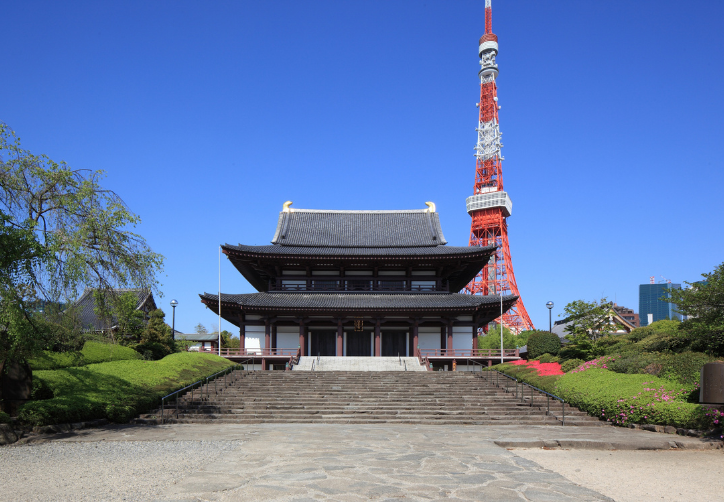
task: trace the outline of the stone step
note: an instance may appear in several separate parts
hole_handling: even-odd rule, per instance
[[[493,380],[478,373],[454,372],[428,372],[305,371],[299,370],[288,372],[275,371],[234,373],[232,377],[195,390],[193,396],[189,393],[179,399],[177,415],[175,403],[167,403],[164,413],[167,423],[351,423],[462,424],[500,424],[559,425],[560,405],[558,401],[550,401],[550,414],[546,414],[548,404],[544,396],[536,396],[532,405],[528,396],[522,399],[513,392],[496,386]],[[607,424],[565,404],[566,425],[593,426]],[[158,423],[160,411],[156,410],[137,419],[138,423]],[[365,364],[376,358],[361,358]],[[345,358],[332,358],[331,364]],[[391,361],[372,361],[387,364]],[[320,360],[320,366],[328,362]]]

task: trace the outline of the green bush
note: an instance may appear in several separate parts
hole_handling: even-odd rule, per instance
[[[160,397],[232,365],[230,361],[211,354],[180,353],[171,355],[159,361],[127,360],[88,365],[84,367],[34,372],[34,380],[40,380],[51,389],[54,397],[46,400],[30,402],[21,407],[18,415],[21,421],[30,425],[44,425],[82,421],[100,418],[106,418],[115,422],[125,422],[158,404]]]
[[[4,423],[6,424],[11,423],[11,419],[9,415],[6,413],[2,411],[0,411],[0,423]]]
[[[599,368],[591,368],[584,371],[566,373],[557,380],[554,386],[555,393],[572,405],[592,415],[607,419],[618,425],[633,423],[647,423],[690,428],[703,428],[708,426],[704,411],[700,405],[686,402],[690,392],[676,383],[649,375],[637,375],[621,374]]]
[[[116,344],[89,341],[85,343],[82,352],[86,364],[91,364],[114,361],[131,360],[135,360],[143,358],[140,354],[131,348]]]
[[[98,363],[122,360],[127,360],[142,359],[141,355],[131,348],[115,344],[93,341],[87,341],[80,352],[57,352],[43,351],[41,354],[30,360],[30,365],[33,370],[52,370],[70,367],[78,367]]]
[[[159,360],[169,355],[172,351],[168,346],[157,342],[148,342],[144,343],[138,344],[132,346],[133,350],[145,360]]]
[[[534,359],[546,353],[556,355],[559,353],[561,346],[560,338],[555,334],[545,331],[538,331],[530,335],[527,343],[528,357]]]
[[[68,367],[83,366],[86,364],[82,352],[61,352],[59,353],[47,351],[43,351],[42,353],[31,359],[29,363],[33,371],[40,370],[50,370]]]
[[[559,358],[556,356],[554,356],[549,353],[546,353],[537,358],[542,363],[548,363],[559,362]]]
[[[585,362],[584,360],[580,359],[570,359],[561,364],[561,370],[566,373],[578,367]]]
[[[519,380],[530,384],[541,389],[552,393],[554,388],[555,383],[559,377],[550,375],[542,376],[539,375],[536,369],[523,365],[515,365],[507,363],[493,366],[492,369],[500,371]]]
[[[670,353],[641,353],[630,352],[618,355],[612,355],[607,363],[608,369],[618,373],[633,374],[649,374],[677,382],[692,391],[696,390],[699,379],[700,369],[707,363],[716,359],[706,354],[694,352]]]

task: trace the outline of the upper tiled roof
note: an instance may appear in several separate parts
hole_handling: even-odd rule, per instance
[[[110,327],[103,319],[99,318],[95,311],[95,302],[93,293],[95,290],[87,287],[75,304],[79,311],[79,315],[82,328],[94,331],[98,331],[113,328],[116,322],[115,319],[110,320]],[[156,307],[151,293],[147,290],[141,289],[114,289],[113,294],[119,295],[130,292],[136,296],[138,302],[136,308],[140,309],[149,298],[152,303],[154,309]]]
[[[500,296],[486,296],[459,294],[343,294],[319,293],[273,293],[221,294],[222,303],[234,303],[247,308],[297,309],[340,310],[396,310],[422,309],[429,310],[454,308],[459,309],[468,309],[490,304],[495,305],[500,304]],[[218,295],[206,293],[200,296],[203,302],[215,309],[218,302]],[[506,310],[519,297],[507,294],[503,299]]]
[[[273,255],[324,256],[408,256],[423,256],[480,255],[489,255],[496,249],[495,245],[479,247],[446,246],[424,247],[387,247],[383,248],[371,247],[336,247],[269,245],[261,246],[233,245],[225,244],[224,249],[254,254]]]
[[[440,225],[438,213],[426,210],[376,211],[346,211],[291,209],[280,213],[276,232],[271,243],[286,246],[356,248],[393,248],[432,247],[446,244]]]

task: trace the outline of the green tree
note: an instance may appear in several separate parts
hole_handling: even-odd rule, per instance
[[[500,337],[500,326],[498,325],[489,329],[488,333],[486,335],[478,337],[478,348],[482,350],[495,349],[499,350],[501,342]],[[507,328],[503,326],[503,347],[506,349],[514,349],[519,346],[519,341],[516,336]]]
[[[687,289],[669,289],[670,297],[663,300],[676,304],[677,311],[688,317],[680,326],[680,330],[686,332],[691,341],[691,349],[697,351],[703,351],[716,356],[724,356],[724,262],[711,272],[702,274],[703,280],[695,283],[686,283],[691,287]]]
[[[141,343],[133,347],[148,359],[160,359],[176,350],[170,327],[165,322],[165,313],[160,309],[152,311],[149,315],[149,319],[141,335]]]
[[[207,334],[208,332],[207,328],[202,324],[200,323],[194,327],[195,333],[200,334]]]
[[[564,329],[568,334],[564,337],[571,342],[561,351],[561,355],[564,359],[579,358],[587,360],[602,354],[602,350],[598,342],[616,329],[613,319],[612,303],[604,297],[599,301],[588,302],[584,300],[577,300],[566,305],[563,309],[567,316],[566,320],[571,323]]]
[[[41,350],[46,340],[48,322],[42,322],[34,305],[60,303],[70,304],[85,287],[108,291],[125,287],[157,288],[156,274],[161,270],[163,257],[151,250],[144,239],[132,231],[141,219],[130,211],[119,196],[101,186],[102,171],[73,170],[63,162],[57,163],[44,155],[36,155],[22,149],[15,133],[4,124],[0,122],[0,218],[2,222],[0,259],[2,266],[0,277],[0,360],[23,361]]]
[[[554,356],[558,354],[561,348],[561,342],[559,336],[548,331],[542,331],[538,330],[531,333],[528,339],[527,350],[528,348],[528,356],[531,360],[537,358],[544,354],[550,354]]]

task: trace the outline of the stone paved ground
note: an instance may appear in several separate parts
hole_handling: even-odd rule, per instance
[[[642,452],[604,450],[613,447],[660,449],[679,446],[671,440],[680,441],[680,448],[656,453],[670,455],[692,454],[709,455],[702,464],[693,456],[677,470],[703,469],[722,460],[722,450],[696,452],[707,444],[697,439],[606,427],[515,427],[380,425],[220,425],[118,426],[61,435],[29,444],[0,448],[0,500],[303,500],[475,500],[586,501],[608,500],[613,491],[591,480],[609,476],[601,463],[583,458],[575,462],[585,475],[573,476],[570,463],[538,455],[542,452],[570,456],[575,453],[630,454]],[[619,465],[614,485],[623,486],[641,482]],[[522,450],[517,448],[530,445],[578,448],[573,450]],[[666,468],[657,473],[666,478]],[[650,499],[659,499],[652,491]]]

